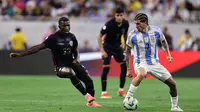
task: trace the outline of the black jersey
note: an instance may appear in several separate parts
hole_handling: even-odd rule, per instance
[[[109,20],[102,28],[100,33],[103,35],[105,35],[104,42],[105,43],[113,46],[114,44],[114,46],[119,45],[121,45],[121,36],[123,35],[127,35],[128,30],[129,26],[129,22],[127,20],[123,19],[121,26],[120,24],[119,26],[115,19],[114,17],[113,19]]]
[[[44,42],[44,44],[45,44],[47,48],[51,49],[51,50],[53,57],[54,64],[57,66],[65,66],[71,64],[73,61],[74,60],[73,53],[76,52],[77,46],[78,48],[78,43],[76,38],[74,34],[70,33],[63,33],[59,31],[57,31],[57,32],[49,36]]]

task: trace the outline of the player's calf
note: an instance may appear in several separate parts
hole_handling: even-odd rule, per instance
[[[171,76],[170,78],[165,81],[164,84],[165,82],[166,86],[167,84],[170,89],[170,94],[172,97],[176,97],[177,96],[177,92],[176,83],[172,78]]]
[[[93,81],[91,78],[89,78],[86,83],[85,82],[87,92],[93,96],[93,98],[95,93]]]
[[[57,76],[61,78],[70,78],[75,75],[75,73],[72,68],[66,67],[61,67],[57,69]]]

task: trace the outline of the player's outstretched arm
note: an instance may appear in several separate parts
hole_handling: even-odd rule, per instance
[[[23,51],[25,52],[19,53],[11,53],[10,56],[11,58],[22,57],[33,54],[41,50],[46,48],[46,45],[43,43],[36,45],[27,50]]]

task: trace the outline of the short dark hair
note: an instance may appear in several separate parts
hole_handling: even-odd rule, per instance
[[[117,7],[115,11],[115,13],[124,13],[124,9],[120,7]]]
[[[168,29],[166,25],[163,29],[164,30],[168,30]]]
[[[187,28],[185,31],[185,34],[189,34],[190,32],[189,28],[188,30]]]
[[[58,20],[58,24],[59,23],[62,21],[68,21],[70,20],[66,17],[62,17]]]
[[[16,27],[15,31],[18,32],[22,31],[21,30],[21,28],[20,27]]]
[[[147,20],[148,22],[148,16],[146,14],[142,13],[138,13],[135,17],[134,20]]]

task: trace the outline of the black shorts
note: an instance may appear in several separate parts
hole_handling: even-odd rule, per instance
[[[75,74],[81,81],[85,82],[89,80],[92,80],[90,77],[88,72],[84,66],[80,64],[71,64],[64,67],[67,67],[72,68],[75,73]],[[60,67],[56,67],[56,72],[57,70],[58,71]],[[58,75],[59,77],[58,72],[56,73],[57,77]],[[62,65],[61,67],[63,67]]]
[[[117,63],[118,61],[119,63],[124,62],[124,59],[123,50],[121,46],[112,46],[108,44],[104,44],[103,46],[106,53],[107,53],[108,57],[107,58],[103,58],[103,65],[109,65],[111,60],[112,55],[113,56]]]

